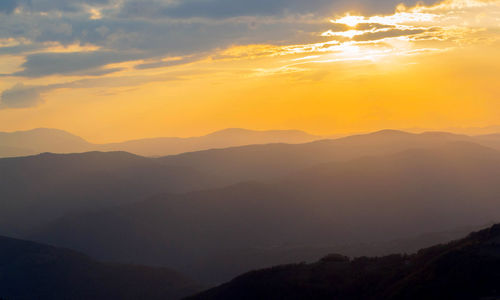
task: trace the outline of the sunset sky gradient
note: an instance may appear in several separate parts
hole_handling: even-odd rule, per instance
[[[195,136],[230,127],[257,129],[300,129],[319,135],[342,134],[383,129],[448,130],[474,134],[472,129],[500,125],[500,0],[450,0],[442,2],[386,1],[299,0],[255,1],[232,0],[8,0],[0,3],[0,131],[10,131],[46,127],[68,130],[93,142],[106,142],[157,136]]]

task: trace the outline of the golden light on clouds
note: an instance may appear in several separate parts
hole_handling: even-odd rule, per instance
[[[63,76],[56,74],[42,78],[27,78],[22,82],[27,86],[43,86],[37,90],[46,101],[38,107],[0,110],[1,129],[10,130],[44,126],[67,129],[98,142],[159,135],[196,135],[227,127],[242,127],[258,129],[275,129],[297,128],[320,134],[330,134],[393,128],[445,129],[459,127],[480,127],[500,124],[500,41],[500,1],[449,0],[433,5],[397,6],[392,14],[365,16],[350,11],[322,21],[327,30],[309,33],[312,43],[281,44],[277,43],[239,44],[197,54],[167,56],[153,60],[143,59],[107,64],[104,69],[118,71],[97,76]],[[55,44],[42,51],[67,53],[100,51],[98,46],[73,44],[64,46]],[[0,88],[5,90],[17,83],[19,78],[5,77]],[[13,70],[20,67],[7,58],[0,58],[0,66]],[[16,45],[16,39],[0,40],[0,46]],[[101,11],[89,10],[90,18],[102,19]],[[93,119],[96,126],[88,126],[85,120]]]

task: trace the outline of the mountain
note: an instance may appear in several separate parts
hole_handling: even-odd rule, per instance
[[[66,153],[91,151],[92,145],[83,139],[67,132],[61,130],[53,129],[39,128],[27,131],[9,132],[0,132],[0,157],[21,156],[33,155],[46,152]]]
[[[283,266],[248,273],[238,277],[230,282],[187,299],[213,300],[234,299],[340,299],[344,300],[357,299],[375,300],[450,299],[500,299],[500,224],[487,229],[474,233],[463,239],[446,244],[424,249],[413,255],[393,255],[373,258],[363,257],[351,259],[341,255],[330,255],[313,264],[299,264]]]
[[[142,157],[122,152],[94,152],[74,154],[54,154],[46,153],[30,157],[10,158],[0,159],[0,188],[5,201],[0,202],[0,234],[25,238],[30,231],[66,214],[77,213],[88,210],[98,210],[108,207],[139,201],[159,193],[179,193],[208,188],[214,188],[251,180],[265,181],[292,173],[315,164],[333,161],[344,161],[369,154],[378,155],[393,153],[414,147],[431,147],[444,144],[449,141],[464,138],[456,135],[432,133],[418,135],[395,131],[384,131],[366,135],[362,135],[336,140],[331,140],[302,144],[276,144],[247,146],[217,150],[209,150],[154,159]],[[230,134],[239,135],[238,130],[228,130]],[[31,217],[24,218],[28,211]]]
[[[419,136],[421,141],[426,140],[430,143],[435,143],[439,140],[458,140],[478,143],[493,148],[500,149],[500,140],[497,134],[474,136],[461,135],[442,132],[426,132],[422,134],[411,134],[406,132],[394,130],[384,130],[376,133],[355,135],[344,138],[322,137],[313,135],[297,130],[277,130],[259,131],[235,128],[224,129],[204,136],[184,138],[172,137],[166,137],[132,140],[118,143],[98,144],[92,144],[81,138],[65,131],[54,129],[41,128],[26,131],[10,132],[0,132],[0,157],[12,157],[34,155],[47,152],[58,153],[79,153],[93,151],[123,151],[142,156],[156,157],[208,150],[241,147],[239,151],[243,155],[247,152],[271,152],[267,154],[272,156],[274,151],[280,152],[286,145],[272,145],[272,147],[254,147],[250,145],[287,144],[308,144],[305,146],[285,150],[285,154],[292,155],[301,148],[316,151],[323,155],[321,148],[328,145],[355,146],[358,142],[360,147],[367,146],[375,146],[379,143],[386,144],[390,141],[390,135],[399,139],[411,139],[410,143],[415,143],[415,136]],[[200,152],[187,156],[199,159]],[[402,146],[398,142],[394,145],[397,151]],[[215,155],[221,153],[216,151],[208,155]],[[368,137],[372,137],[371,141]]]
[[[46,152],[59,153],[79,153],[91,151],[123,151],[143,156],[162,156],[216,148],[224,148],[244,145],[278,143],[307,143],[321,138],[304,132],[295,130],[285,130],[257,131],[241,129],[226,129],[205,136],[186,138],[157,138],[133,140],[119,143],[101,144],[92,144],[79,137],[61,130],[40,128],[27,131],[9,132],[0,132],[0,157],[10,157],[34,155]]]
[[[486,135],[476,136],[475,138],[478,142],[482,144],[496,149],[500,149],[500,134],[488,134],[490,135]]]
[[[231,186],[176,195],[160,195],[145,201],[88,214],[74,215],[58,220],[35,235],[34,239],[81,250],[101,259],[169,266],[206,283],[221,282],[247,270],[283,263],[311,259],[328,249],[352,249],[344,245],[371,244],[418,235],[424,232],[436,232],[498,220],[500,213],[498,196],[500,192],[500,151],[465,142],[451,142],[434,148],[411,149],[393,154],[360,158],[344,162],[324,163],[266,183],[252,182],[239,183]]]
[[[90,210],[97,210],[144,199],[156,194],[166,192],[184,192],[208,186],[211,179],[196,171],[185,167],[166,166],[153,159],[138,156],[123,152],[91,152],[80,154],[53,154],[47,153],[29,157],[9,158],[0,159],[0,189],[1,193],[0,210],[0,234],[19,237],[24,235],[44,224],[70,213],[75,213]]]
[[[156,268],[132,265],[104,263],[96,261],[83,254],[74,251],[21,240],[4,237],[0,237],[0,298],[16,300],[29,299],[96,299],[178,299],[200,291],[199,286],[179,273],[165,268]]]
[[[292,144],[305,143],[320,139],[320,137],[308,134],[304,132],[295,130],[285,130],[257,131],[235,128],[222,130],[205,136],[188,138],[163,138],[143,139],[111,144],[99,145],[98,149],[102,151],[125,151],[145,156],[161,156],[218,148],[224,148],[255,144],[287,143]]]

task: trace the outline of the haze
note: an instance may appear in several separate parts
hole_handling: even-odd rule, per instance
[[[210,299],[217,300],[360,300],[473,300],[500,299],[500,0],[0,0],[0,300],[151,300]]]

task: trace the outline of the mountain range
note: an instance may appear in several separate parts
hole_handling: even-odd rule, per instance
[[[226,280],[244,271],[268,266],[277,261],[287,263],[291,258],[309,260],[321,251],[343,247],[347,244],[375,243],[417,235],[426,232],[438,232],[465,226],[484,224],[490,221],[497,221],[500,211],[498,203],[500,171],[500,151],[465,142],[451,142],[438,147],[406,150],[396,153],[321,164],[292,172],[286,176],[264,182],[244,182],[224,187],[178,194],[157,195],[149,199],[91,213],[74,214],[60,219],[43,228],[31,238],[79,250],[101,259],[171,267],[207,284],[211,284]]]
[[[438,133],[412,134],[396,131],[384,131],[371,134],[355,136],[333,140],[324,140],[301,144],[277,144],[255,145],[200,151],[158,158],[147,158],[123,152],[94,152],[70,154],[57,154],[45,153],[35,156],[0,159],[0,187],[5,201],[0,203],[0,234],[21,237],[43,224],[70,213],[76,213],[88,210],[97,210],[128,203],[136,202],[161,193],[179,193],[221,187],[252,180],[264,181],[285,176],[293,172],[322,163],[337,161],[346,161],[368,155],[383,155],[417,147],[428,148],[446,144],[451,141],[460,140],[469,137]],[[30,213],[30,218],[23,218],[28,209]]]
[[[289,144],[302,144],[322,140],[336,140],[340,138],[333,136],[323,136],[312,135],[299,130],[274,130],[260,131],[236,128],[230,128],[222,130],[203,136],[183,138],[175,137],[168,137],[150,138],[103,144],[90,143],[82,138],[63,130],[44,128],[39,128],[31,130],[12,132],[0,132],[0,157],[13,157],[33,155],[47,152],[63,154],[70,153],[80,153],[94,151],[123,151],[141,156],[156,157],[214,149],[222,149],[234,147],[253,145],[278,144],[282,143]],[[496,134],[470,136],[440,132],[423,132],[427,135],[446,135],[450,138],[479,143],[486,146],[500,148],[500,136]],[[367,134],[361,134],[357,136],[364,136]],[[347,138],[354,137],[357,135],[352,135]]]
[[[46,152],[59,153],[79,153],[93,151],[123,151],[143,156],[162,156],[218,148],[224,148],[244,145],[278,143],[303,143],[320,139],[320,137],[296,130],[281,130],[259,131],[234,128],[218,131],[204,136],[187,138],[168,137],[133,140],[118,143],[96,144],[88,142],[82,138],[61,130],[42,128],[32,130],[13,132],[0,132],[0,157],[10,157],[34,155]]]
[[[342,251],[345,255],[379,255],[397,251],[414,251],[433,242],[449,240],[445,235],[433,240],[415,238],[426,232],[442,233],[459,228],[475,228],[497,220],[500,212],[498,204],[500,169],[500,155],[497,135],[475,137],[435,132],[413,134],[400,131],[385,130],[378,132],[330,140],[322,140],[299,144],[275,144],[251,145],[199,151],[155,158],[140,156],[124,152],[91,152],[71,154],[57,154],[45,153],[33,156],[0,159],[0,188],[2,192],[0,215],[0,234],[75,249],[103,261],[171,267],[207,285],[218,284],[249,270],[300,261],[314,261],[326,253]]]

